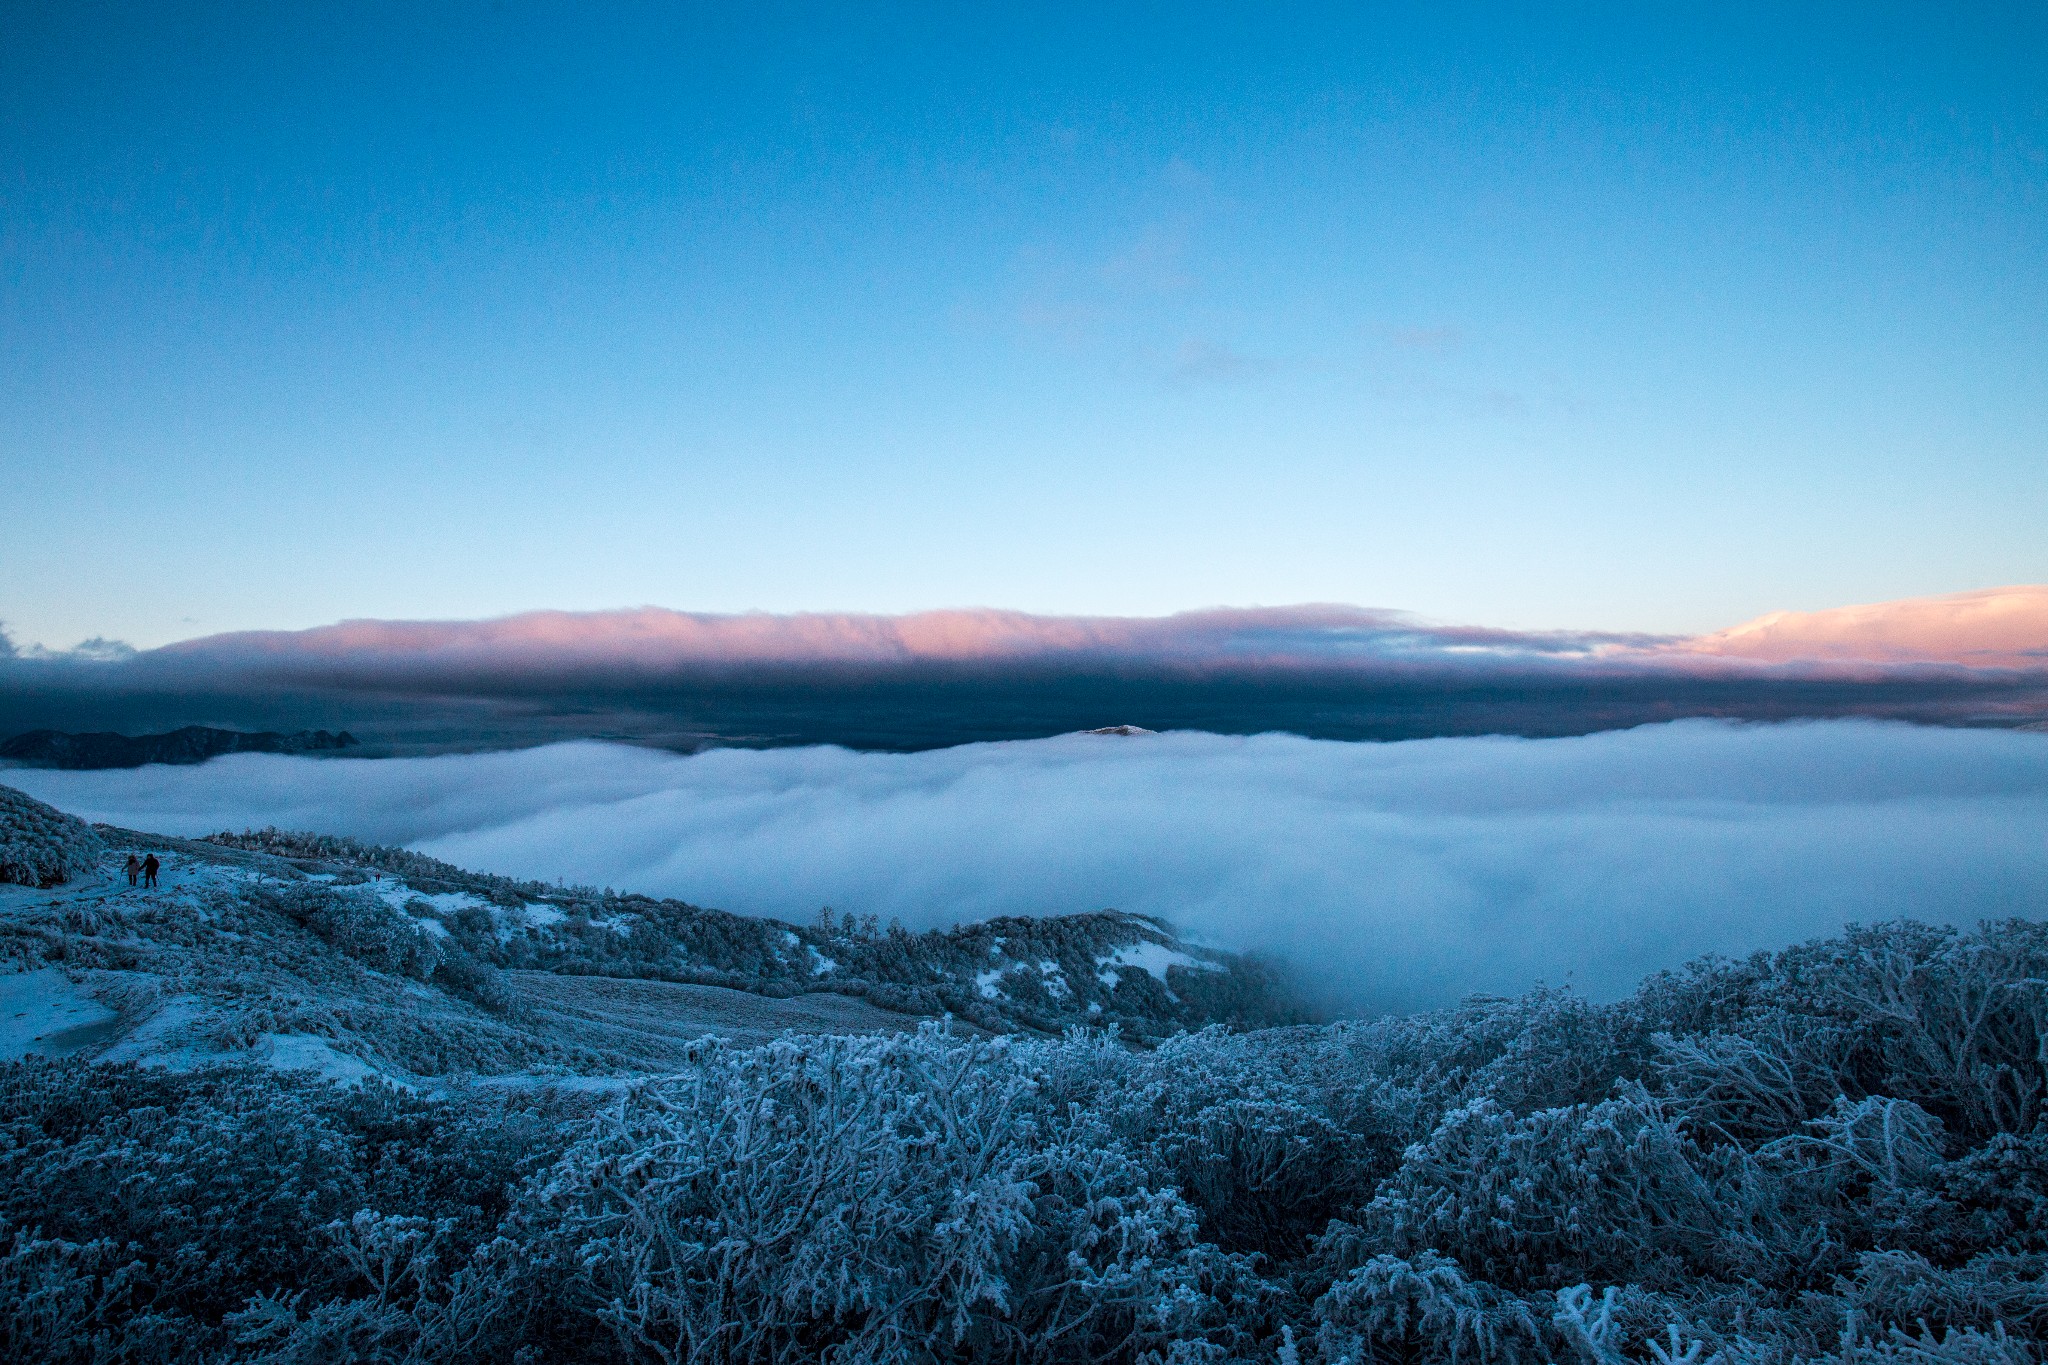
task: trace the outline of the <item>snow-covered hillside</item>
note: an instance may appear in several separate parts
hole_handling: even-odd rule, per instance
[[[192,841],[82,824],[14,793],[9,837],[71,852],[43,857],[38,883],[68,871],[55,885],[0,887],[0,949],[20,970],[0,979],[0,1002],[21,1001],[0,1024],[0,1056],[65,1055],[183,1069],[240,1058],[347,1080],[374,1074],[419,1090],[470,1078],[623,1077],[673,1069],[691,1040],[709,1035],[756,1041],[785,1031],[853,1033],[914,1030],[922,1020],[950,1018],[960,1031],[1057,1033],[1071,1024],[1115,1025],[1136,1039],[1215,1021],[1282,1023],[1295,1017],[1277,977],[1257,964],[1180,944],[1161,923],[1110,913],[1003,922],[914,935],[828,915],[812,926],[785,925],[667,901],[477,875],[410,853],[310,835],[257,834]],[[119,867],[129,852],[155,852],[164,864],[159,888],[131,887]],[[1127,982],[1097,969],[1102,961],[1152,963]]]

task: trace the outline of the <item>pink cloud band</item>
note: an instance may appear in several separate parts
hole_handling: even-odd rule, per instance
[[[1568,632],[1530,633],[1431,625],[1395,612],[1317,605],[1282,608],[1196,611],[1160,618],[1050,617],[987,609],[939,610],[900,616],[845,614],[701,614],[654,608],[582,613],[542,611],[484,621],[353,621],[297,632],[248,632],[187,641],[151,652],[162,660],[346,669],[359,664],[465,670],[478,666],[665,669],[1090,662],[1273,666],[1410,661],[1451,657],[1588,659],[1663,644],[1660,637]]]
[[[1336,605],[1203,610],[1156,618],[1053,617],[999,610],[941,610],[898,616],[847,614],[702,614],[655,608],[593,612],[541,611],[482,621],[351,621],[308,630],[225,634],[187,641],[103,664],[73,658],[88,673],[107,669],[136,683],[248,682],[407,691],[570,679],[626,685],[745,673],[890,675],[1083,671],[1199,676],[1294,673],[1387,678],[1522,676],[1549,678],[1808,678],[1846,681],[1927,674],[1979,677],[2048,675],[2048,586],[2036,585],[1802,613],[1775,613],[1727,630],[1694,637],[1572,631],[1528,632],[1434,624],[1403,613]]]
[[[1721,632],[1688,640],[1682,648],[1698,654],[1782,663],[1951,664],[1965,667],[2048,670],[2048,585],[2024,585],[1802,613],[1776,612]]]
[[[1072,662],[1261,666],[1482,662],[1713,672],[1719,662],[1817,667],[1922,665],[2048,671],[2048,586],[2020,586],[1805,613],[1778,613],[1697,638],[1589,632],[1526,632],[1437,625],[1401,613],[1331,605],[1194,611],[1161,618],[1051,617],[999,610],[942,610],[899,616],[843,614],[698,614],[657,608],[583,613],[541,611],[484,621],[354,621],[297,632],[254,632],[202,638],[153,651],[157,657],[321,669],[367,664],[465,670],[480,666],[668,668]]]

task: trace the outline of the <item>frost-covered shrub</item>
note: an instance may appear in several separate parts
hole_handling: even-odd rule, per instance
[[[1751,1021],[1743,1032],[1714,1032],[1682,1036],[1660,1033],[1653,1038],[1660,1090],[1700,1127],[1737,1140],[1766,1140],[1798,1131],[1802,1125],[1825,1111],[1851,1088],[1861,1089],[1847,1068],[1845,1029],[1835,1020],[1818,1021],[1777,1011]]]
[[[2048,1128],[2038,1127],[2023,1137],[1999,1133],[1981,1146],[1941,1166],[1934,1174],[1933,1187],[1960,1213],[1947,1233],[1965,1254],[1996,1247],[2009,1247],[2015,1251],[2048,1252]]]
[[[2039,1342],[2010,1336],[2000,1328],[1985,1333],[1971,1329],[1950,1329],[1938,1332],[1921,1323],[1913,1332],[1894,1326],[1869,1330],[1853,1321],[1841,1333],[1835,1350],[1790,1357],[1773,1343],[1739,1338],[1707,1357],[1663,1354],[1655,1358],[1658,1365],[1673,1361],[1688,1365],[1786,1365],[1795,1359],[1798,1365],[2039,1365],[2042,1358]]]
[[[2048,1258],[2038,1254],[1980,1256],[1955,1267],[1938,1267],[1917,1251],[1893,1250],[1864,1253],[1852,1279],[1844,1287],[1844,1297],[1860,1318],[1930,1324],[1941,1330],[1960,1328],[1988,1332],[2002,1328],[2038,1342],[2048,1335]]]
[[[1375,1059],[1376,1069],[1400,1072],[1438,1115],[1481,1096],[1518,1113],[1605,1099],[1616,1080],[1636,1074],[1640,1059],[1626,1044],[1624,1019],[1565,991],[1541,987],[1520,998],[1477,997],[1438,1014],[1385,1022],[1377,1031],[1382,1052]]]
[[[206,1356],[233,1334],[224,1321],[255,1297],[278,1291],[313,1302],[358,1297],[363,1274],[334,1233],[367,1208],[430,1221],[439,1232],[436,1253],[452,1272],[462,1270],[491,1241],[515,1182],[552,1159],[568,1141],[561,1114],[504,1102],[429,1102],[376,1086],[340,1089],[307,1077],[228,1067],[181,1076],[116,1066],[30,1060],[0,1066],[0,1323],[14,1343],[68,1339],[72,1353],[0,1349],[0,1359],[179,1360]]]
[[[432,980],[438,985],[489,1010],[500,1013],[516,1007],[516,996],[500,972],[475,956],[459,940],[435,945],[437,959],[432,968]]]
[[[1283,1365],[1552,1361],[1583,1365],[2009,1365],[2040,1361],[2048,1310],[2048,1130],[2035,1099],[2048,1075],[2034,1012],[2047,971],[2036,926],[2002,924],[1967,933],[1892,924],[1736,963],[1701,963],[1607,1007],[1551,992],[1373,1023],[1124,1041],[1106,1032],[976,1043],[942,1035],[698,1045],[670,1075],[608,1100],[430,1099],[237,1070],[183,1076],[37,1061],[0,1074],[0,1357],[262,1362],[735,1360],[1116,1362],[1279,1361]],[[269,990],[236,1016],[238,1029],[341,1036],[366,1000]],[[410,1003],[427,993],[367,973],[257,908],[243,906],[248,944],[298,953]],[[449,1009],[462,1028],[509,1039],[546,1021]],[[303,913],[372,958],[378,943],[334,918],[331,887]],[[445,985],[471,932],[456,926],[430,979]]]
[[[330,888],[317,883],[288,883],[281,886],[257,885],[247,893],[254,904],[293,920],[372,969],[419,980],[431,979],[442,957],[429,933],[370,894]]]
[[[155,1286],[146,1263],[105,1237],[84,1243],[39,1237],[0,1218],[0,1360],[45,1362],[49,1365],[96,1365],[104,1360],[175,1361],[198,1358],[199,1332],[190,1318],[175,1309],[153,1304]]]
[[[474,1361],[532,1358],[516,1344],[542,1306],[535,1301],[542,1285],[515,1242],[500,1236],[462,1253],[455,1220],[383,1214],[367,1209],[321,1228],[321,1241],[348,1293],[309,1301],[307,1294],[275,1290],[251,1296],[243,1308],[226,1316],[223,1327],[247,1365],[322,1365],[339,1361]]]
[[[1091,1125],[1034,1111],[1035,1078],[1002,1050],[963,1044],[929,1032],[914,1038],[792,1040],[749,1051],[708,1044],[683,1074],[634,1093],[558,1165],[541,1194],[573,1256],[586,1304],[628,1358],[665,1361],[1101,1360],[1196,1345],[1223,1346],[1236,1334],[1229,1307],[1247,1308],[1261,1291],[1247,1264],[1200,1241],[1195,1213],[1169,1191],[1147,1188],[1142,1169]]]
[[[1387,1254],[1376,1255],[1337,1283],[1315,1303],[1316,1345],[1324,1361],[1437,1360],[1485,1365],[1546,1365],[1554,1358],[1540,1317],[1527,1303],[1488,1284],[1469,1280],[1455,1263],[1426,1250],[1410,1260]]]
[[[1227,1249],[1292,1259],[1300,1256],[1333,1216],[1350,1214],[1369,1200],[1379,1179],[1392,1170],[1397,1156],[1390,1118],[1353,1076],[1333,1076],[1314,1045],[1288,1047],[1273,1035],[1241,1035],[1214,1027],[1165,1041],[1154,1051],[1136,1051],[1103,1036],[1075,1038],[1032,1054],[1049,1079],[1048,1096],[1060,1104],[1083,1104],[1143,1163],[1152,1181],[1174,1188],[1201,1213],[1203,1234]]]
[[[2014,920],[1983,924],[1975,932],[1905,921],[1864,927],[1736,964],[1709,962],[1649,982],[1629,1010],[1646,1023],[1662,1026],[1661,1087],[1697,1117],[1737,1137],[1783,1135],[1825,1111],[1839,1094],[1857,1100],[1873,1094],[1914,1101],[1970,1141],[2033,1131],[2048,1111],[2048,923]]]
[[[1429,1141],[1412,1148],[1366,1212],[1366,1239],[1402,1254],[1455,1247],[1460,1264],[1481,1279],[1522,1288],[1554,1288],[1589,1280],[1609,1283],[1636,1281],[1663,1288],[1703,1275],[1731,1278],[1754,1273],[1776,1256],[1790,1253],[1798,1232],[1786,1224],[1778,1189],[1753,1159],[1736,1148],[1702,1148],[1647,1094],[1635,1087],[1615,1100],[1514,1115],[1488,1100],[1478,1100],[1446,1117]]]
[[[10,787],[0,785],[0,883],[14,883],[45,888],[65,883],[90,870],[105,851],[104,841],[88,824]]]

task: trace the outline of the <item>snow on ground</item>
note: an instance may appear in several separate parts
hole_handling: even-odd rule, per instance
[[[108,1046],[94,1060],[112,1063],[132,1062],[177,1072],[227,1060],[233,1055],[205,1038],[206,1025],[217,1020],[219,1014],[197,995],[177,995],[162,1000],[138,1025]]]
[[[0,1061],[12,1061],[27,1056],[63,1057],[109,1038],[118,1030],[119,1015],[69,980],[57,968],[46,968],[0,977]]]
[[[553,1090],[568,1093],[614,1095],[623,1093],[644,1082],[641,1076],[578,1075],[573,1073],[537,1072],[524,1072],[475,1077],[468,1083],[487,1090],[494,1089],[525,1091]]]
[[[1121,947],[1113,953],[1097,959],[1098,978],[1106,988],[1114,989],[1122,975],[1116,968],[1134,968],[1148,972],[1165,985],[1169,967],[1177,966],[1188,969],[1213,971],[1222,969],[1219,964],[1203,960],[1155,942],[1147,941]]]
[[[579,976],[516,970],[505,974],[524,1005],[547,1023],[552,1037],[638,1057],[645,1066],[667,1070],[686,1063],[685,1045],[699,1037],[716,1036],[747,1042],[765,1041],[786,1031],[833,1033],[913,1032],[924,1020],[882,1009],[863,999],[819,992],[778,999],[711,985]]]
[[[1058,964],[1048,959],[1032,964],[1009,963],[977,973],[974,978],[977,993],[983,998],[993,1000],[1003,998],[1005,994],[1000,985],[1001,978],[1010,971],[1035,965],[1041,975],[1046,990],[1053,998],[1063,1000],[1071,996],[1071,988]]]
[[[253,1060],[278,1071],[310,1071],[340,1084],[355,1084],[378,1076],[409,1091],[417,1088],[389,1071],[380,1069],[359,1058],[338,1051],[328,1040],[311,1035],[263,1033],[251,1053]]]
[[[1099,965],[1110,965],[1135,967],[1150,973],[1163,983],[1167,980],[1167,969],[1172,966],[1209,971],[1222,970],[1219,964],[1201,959],[1159,943],[1147,941],[1121,947],[1106,958],[1100,960]]]
[[[585,1051],[574,1062],[628,1074],[577,1076],[565,1064],[521,1065],[496,1084],[608,1090],[630,1083],[630,1076],[682,1066],[688,1041],[712,1034],[758,1042],[785,1032],[900,1032],[922,1022],[838,994],[772,999],[711,986],[506,974],[533,1013],[508,1024],[423,986],[376,976],[348,984],[350,1011],[340,1018],[324,1007],[335,984],[316,949],[310,961],[272,950],[234,911],[253,882],[327,884],[344,896],[376,899],[428,934],[446,935],[448,917],[487,912],[501,934],[561,925],[570,917],[549,903],[500,907],[471,892],[426,893],[387,876],[365,883],[282,870],[231,851],[166,850],[159,888],[130,887],[120,867],[117,856],[66,885],[48,889],[0,885],[0,921],[37,922],[63,932],[150,945],[148,970],[73,969],[74,963],[0,975],[0,1062],[36,1055],[81,1057],[179,1071],[235,1060],[352,1084],[379,1077],[407,1089],[437,1091],[478,1080],[458,1062],[444,1070],[419,1069],[381,1028],[418,1007],[420,1024],[459,1053],[473,1036],[479,1060],[554,1047]],[[592,925],[628,935],[641,920],[624,912],[592,919]],[[805,944],[815,974],[828,975],[841,966]],[[446,1067],[446,1057],[428,1047],[424,1055]]]
[[[472,893],[454,892],[429,894],[415,890],[402,882],[380,882],[375,894],[383,903],[394,910],[405,911],[413,901],[426,902],[437,915],[451,916],[465,908],[476,907],[490,909],[490,903]]]

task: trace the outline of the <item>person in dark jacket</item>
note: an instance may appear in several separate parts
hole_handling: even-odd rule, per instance
[[[145,886],[151,888],[157,887],[160,864],[159,860],[154,853],[150,853],[145,859],[142,865]]]

